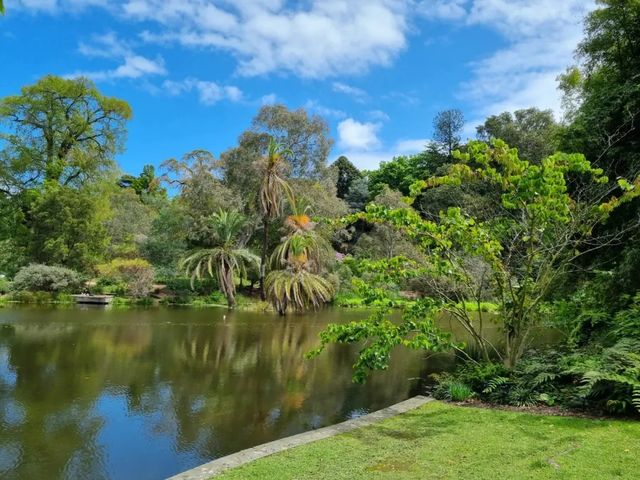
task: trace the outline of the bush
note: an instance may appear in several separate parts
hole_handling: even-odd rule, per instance
[[[12,286],[12,290],[17,292],[22,291],[28,291],[33,292],[40,291],[54,293],[65,292],[69,293],[81,287],[82,281],[80,274],[72,270],[62,267],[49,266],[40,264],[32,264],[19,270],[14,279]]]
[[[10,281],[6,278],[4,277],[0,277],[0,294],[5,294],[9,293],[12,289],[12,285]]]
[[[103,278],[99,282],[101,285],[107,282],[114,286],[123,288],[126,294],[135,297],[144,297],[149,295],[153,289],[153,282],[155,277],[155,273],[153,267],[148,261],[139,258],[133,259],[125,259],[119,258],[112,260],[109,264],[98,265],[98,271]]]
[[[453,377],[448,375],[445,375],[438,378],[438,384],[433,392],[435,398],[457,402],[463,402],[468,400],[475,396],[474,392],[471,387]]]

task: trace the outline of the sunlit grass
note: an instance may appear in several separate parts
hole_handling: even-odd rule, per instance
[[[220,478],[225,480],[242,479],[465,479],[627,479],[638,478],[638,459],[640,455],[640,423],[631,421],[596,420],[548,416],[455,406],[438,402],[433,402],[416,410],[369,427],[270,456],[225,473]]]

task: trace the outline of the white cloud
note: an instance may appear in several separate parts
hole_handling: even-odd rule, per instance
[[[175,96],[194,91],[197,92],[200,102],[205,105],[213,105],[223,100],[228,100],[234,102],[242,100],[243,96],[242,92],[238,87],[232,86],[221,86],[214,82],[191,78],[187,78],[181,81],[165,80],[162,85],[166,93]]]
[[[471,104],[474,116],[481,118],[504,111],[530,107],[550,108],[558,112],[560,108],[560,94],[557,89],[556,77],[573,61],[573,53],[582,36],[582,19],[594,6],[593,0],[567,0],[560,2],[553,0],[473,0],[469,5],[465,23],[469,25],[479,25],[498,30],[508,42],[507,46],[498,50],[491,55],[471,64],[471,78],[461,85],[459,97]]]
[[[308,100],[304,105],[305,109],[312,111],[323,117],[343,118],[347,116],[345,112],[341,110],[328,107],[321,104],[315,100]]]
[[[260,100],[260,104],[263,105],[272,105],[276,103],[277,101],[277,96],[274,92],[269,94],[263,95]]]
[[[419,13],[428,18],[444,20],[458,20],[466,15],[465,4],[468,2],[465,0],[423,0],[416,6]]]
[[[394,155],[392,152],[384,151],[365,152],[354,150],[355,151],[345,150],[340,152],[340,153],[336,158],[341,155],[345,156],[357,167],[362,170],[370,170],[378,168],[381,162],[391,161]]]
[[[356,2],[348,0],[312,0],[293,4],[278,0],[263,1],[245,0],[240,2],[192,0],[127,0],[120,13],[128,19],[154,23],[158,26],[142,33],[142,38],[149,42],[176,43],[189,47],[209,48],[227,51],[237,57],[239,74],[251,76],[273,73],[292,73],[301,77],[320,78],[365,72],[374,66],[388,66],[398,53],[405,48],[408,25],[406,18],[408,4],[407,0],[372,0]]]
[[[368,112],[367,111],[367,115],[371,120],[379,122],[386,122],[390,120],[390,118],[388,114],[381,110],[372,110]]]
[[[97,7],[110,8],[114,5],[112,1],[108,0],[19,0],[12,2],[10,6],[11,10],[22,10],[33,13],[45,12],[54,14],[64,12],[78,12],[91,7]]]
[[[93,36],[91,42],[80,42],[78,50],[82,55],[90,57],[114,58],[127,56],[132,54],[132,49],[127,43],[118,38],[116,34],[112,32],[109,32],[105,34]]]
[[[121,64],[115,68],[95,71],[79,71],[66,76],[72,77],[83,76],[98,81],[116,79],[138,79],[145,76],[156,75],[165,75],[167,72],[162,58],[151,59],[135,53],[128,43],[122,41],[113,33],[94,36],[90,43],[81,42],[78,49],[81,54],[90,57],[98,57],[119,60]]]
[[[122,64],[113,69],[94,71],[79,71],[65,76],[68,77],[86,77],[97,81],[115,79],[136,79],[150,75],[165,75],[166,71],[163,60],[159,57],[154,60],[138,55],[126,56]]]
[[[338,124],[339,145],[343,148],[349,150],[366,151],[370,151],[379,147],[381,143],[377,135],[377,133],[380,128],[380,124],[367,122],[362,123],[357,121],[352,118],[347,118]]]
[[[418,139],[406,139],[397,141],[394,150],[400,154],[413,154],[421,152],[425,150],[427,145],[430,141],[430,139],[424,138]]]
[[[331,85],[334,92],[342,93],[351,97],[356,101],[362,103],[366,101],[369,95],[363,90],[359,88],[351,86],[347,84],[339,82],[335,82]]]
[[[386,162],[391,161],[394,157],[402,155],[410,155],[419,153],[425,150],[427,143],[431,140],[423,138],[419,139],[406,139],[397,141],[391,148],[382,149],[378,149],[370,151],[363,151],[356,148],[347,148],[339,153],[344,155],[355,165],[361,169],[374,169],[378,167],[381,162]]]

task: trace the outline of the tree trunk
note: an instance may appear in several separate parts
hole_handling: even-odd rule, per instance
[[[269,224],[268,217],[266,214],[263,218],[263,244],[261,260],[260,271],[260,296],[262,301],[266,301],[266,295],[264,283],[266,272],[266,265],[268,250],[268,244]]]

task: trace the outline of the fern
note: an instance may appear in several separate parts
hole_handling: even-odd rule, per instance
[[[640,386],[636,386],[633,391],[632,398],[632,403],[638,412],[640,412]]]
[[[531,382],[532,387],[538,387],[544,384],[551,382],[555,380],[561,376],[556,373],[550,372],[541,372],[536,375]]]
[[[509,377],[499,376],[495,377],[488,381],[487,386],[483,389],[483,393],[488,394],[493,393],[499,388],[509,383]]]

